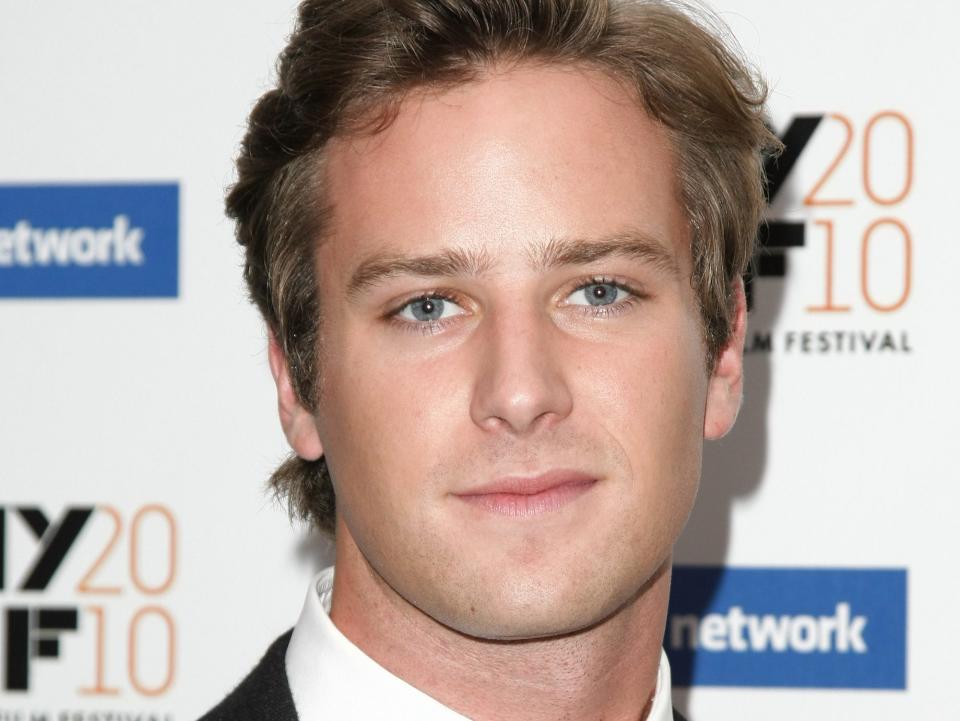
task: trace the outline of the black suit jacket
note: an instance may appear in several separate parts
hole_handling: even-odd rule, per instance
[[[260,662],[229,696],[200,719],[201,721],[298,721],[297,715],[286,675],[285,664],[285,656],[292,630],[279,637],[270,647]],[[687,721],[674,709],[674,721]]]

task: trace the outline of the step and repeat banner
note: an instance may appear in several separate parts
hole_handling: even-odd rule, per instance
[[[251,667],[269,642],[295,621],[310,578],[331,559],[331,545],[291,524],[263,487],[285,450],[266,359],[264,328],[242,287],[240,253],[221,208],[247,112],[271,81],[273,63],[292,24],[292,0],[219,3],[7,0],[0,7],[0,539],[0,721],[189,721],[219,700]],[[787,150],[770,172],[772,201],[750,294],[746,397],[736,430],[706,450],[701,496],[677,551],[673,594],[664,643],[672,662],[675,703],[695,720],[948,718],[956,698],[959,575],[951,558],[959,546],[960,471],[956,467],[960,291],[960,234],[956,217],[960,51],[954,37],[960,11],[948,2],[845,4],[726,0],[713,5],[770,82],[772,123]]]

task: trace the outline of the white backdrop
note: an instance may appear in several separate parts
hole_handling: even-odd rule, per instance
[[[269,641],[295,621],[309,579],[330,550],[294,527],[263,491],[264,481],[286,450],[276,419],[262,323],[243,295],[239,249],[221,207],[247,111],[271,81],[273,62],[292,24],[294,3],[288,0],[206,3],[101,0],[89,3],[4,1],[0,13],[0,183],[179,183],[179,287],[177,297],[122,299],[0,299],[0,473],[5,565],[1,591],[0,718],[103,719],[120,712],[179,721],[194,718],[224,695],[254,663]],[[675,700],[696,720],[949,718],[960,626],[953,602],[960,588],[950,557],[959,545],[954,510],[960,502],[960,475],[952,461],[956,424],[960,245],[955,200],[958,47],[954,35],[960,12],[949,2],[925,2],[921,15],[900,3],[777,3],[737,0],[714,5],[771,82],[774,127],[782,134],[796,116],[823,116],[776,198],[769,217],[802,225],[806,244],[785,250],[785,275],[755,280],[746,403],[738,427],[727,439],[708,448],[701,499],[677,551],[677,563],[772,568],[906,569],[908,581],[905,690],[803,689],[696,686],[676,690]],[[22,588],[38,556],[49,550],[68,508],[94,508],[45,588]],[[16,619],[27,619],[29,691],[11,690],[7,667],[21,659]],[[42,630],[57,623],[39,609],[76,609],[77,630]]]

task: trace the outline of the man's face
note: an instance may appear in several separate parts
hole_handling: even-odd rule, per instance
[[[325,167],[333,226],[316,253],[322,313],[321,399],[313,420],[336,486],[340,543],[353,542],[371,568],[399,595],[433,618],[464,633],[487,638],[535,637],[569,632],[597,622],[625,604],[666,562],[691,508],[698,483],[705,422],[713,412],[696,297],[691,287],[690,235],[676,195],[674,161],[668,139],[622,86],[598,71],[523,66],[452,90],[416,93],[405,100],[393,125],[374,137],[337,139],[329,145]]]

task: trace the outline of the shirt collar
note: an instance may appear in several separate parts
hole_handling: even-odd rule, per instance
[[[341,633],[329,617],[334,571],[332,567],[322,571],[310,585],[301,615],[294,629],[285,659],[286,672],[294,703],[300,721],[325,721],[329,719],[362,719],[366,721],[396,721],[406,719],[421,721],[466,721],[466,718],[389,672],[364,653]],[[656,690],[648,721],[672,721],[670,669],[666,656],[661,652]]]

